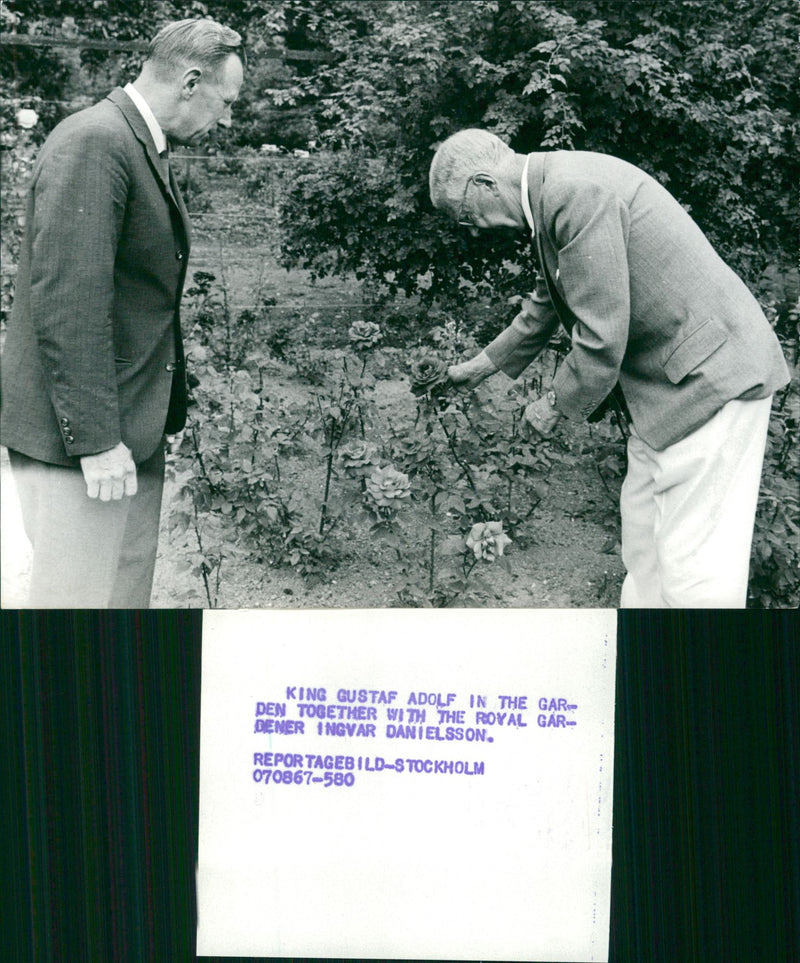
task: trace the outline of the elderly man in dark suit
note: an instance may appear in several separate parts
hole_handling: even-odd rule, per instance
[[[69,117],[53,130],[36,159],[27,202],[25,235],[3,357],[2,443],[8,446],[25,527],[34,549],[30,604],[39,607],[143,607],[149,605],[156,552],[164,470],[164,435],[182,429],[186,414],[186,392],[179,310],[190,245],[189,217],[169,166],[167,140],[192,145],[218,124],[228,127],[244,74],[240,35],[210,20],[186,20],[166,25],[153,40],[139,78],[94,106]]]
[[[627,474],[621,494],[623,560],[627,570],[620,604],[626,607],[741,607],[745,605],[752,533],[773,391],[788,383],[788,370],[775,335],[747,286],[720,258],[684,208],[648,174],[621,160],[594,152],[560,151],[518,154],[491,132],[465,129],[439,146],[429,171],[432,204],[472,231],[505,227],[532,233],[539,275],[536,289],[508,328],[474,358],[449,369],[452,382],[470,389],[498,370],[516,378],[541,351],[561,324],[571,334],[571,349],[544,396],[529,404],[524,415],[532,428],[546,437],[561,418],[586,419],[613,393],[621,391],[631,416]]]

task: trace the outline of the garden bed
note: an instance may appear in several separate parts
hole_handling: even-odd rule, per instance
[[[412,479],[412,494],[397,510],[397,521],[404,535],[400,551],[370,530],[375,519],[363,510],[355,481],[340,470],[333,478],[332,489],[339,494],[339,517],[326,541],[332,557],[319,573],[304,577],[283,559],[229,543],[220,545],[222,560],[210,571],[213,603],[220,607],[387,607],[410,604],[435,604],[519,607],[616,607],[623,574],[615,502],[620,478],[608,473],[603,477],[577,453],[607,436],[602,428],[569,424],[559,429],[556,442],[542,442],[544,448],[558,453],[546,474],[535,474],[535,496],[526,502],[528,486],[523,485],[512,508],[516,517],[531,513],[510,530],[512,540],[501,560],[483,561],[471,571],[464,591],[451,597],[426,599],[424,590],[429,581],[428,554],[431,515]],[[157,565],[153,604],[158,607],[209,605],[189,530],[185,539],[163,538]],[[318,450],[282,459],[281,488],[299,494],[300,511],[314,523],[319,516],[325,480],[325,460]],[[377,436],[386,430],[387,421],[412,421],[416,405],[406,374],[376,381],[374,405],[381,418],[371,434]],[[301,408],[316,390],[291,373],[290,365],[272,362],[267,386],[272,404]],[[188,509],[191,499],[177,494],[190,478],[185,474],[169,483],[166,500],[171,514]],[[512,383],[500,374],[480,390],[481,396],[505,395]],[[414,601],[403,590],[410,579],[423,589]],[[461,527],[453,515],[444,520],[454,532]],[[453,568],[452,558],[441,560],[446,572]],[[216,545],[209,554],[217,561]]]

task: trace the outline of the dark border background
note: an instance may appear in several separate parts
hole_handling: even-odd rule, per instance
[[[8,823],[4,836],[5,920],[0,928],[0,960],[175,963],[194,959],[196,916],[194,878],[197,843],[201,612],[7,612],[2,612],[2,811]],[[611,960],[621,963],[704,961],[790,963],[800,960],[800,676],[798,612],[619,612],[611,945]]]

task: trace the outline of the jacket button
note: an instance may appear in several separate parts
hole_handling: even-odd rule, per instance
[[[172,372],[176,370],[177,366],[176,364],[172,363],[167,363],[165,366],[165,370],[169,372]]]
[[[60,420],[60,424],[64,427],[68,427],[70,423],[68,418],[64,417],[63,416]]]
[[[65,438],[65,442],[68,444],[73,444],[74,442],[74,437],[71,435],[66,435]]]
[[[178,261],[182,261],[184,256],[183,252],[179,250],[177,250],[175,256]]]

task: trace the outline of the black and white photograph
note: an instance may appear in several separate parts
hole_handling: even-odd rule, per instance
[[[309,607],[794,608],[800,600],[798,520],[797,7],[791,0],[722,0],[509,2],[333,0],[179,2],[32,0],[0,3],[2,203],[2,603],[5,608],[280,608]]]

